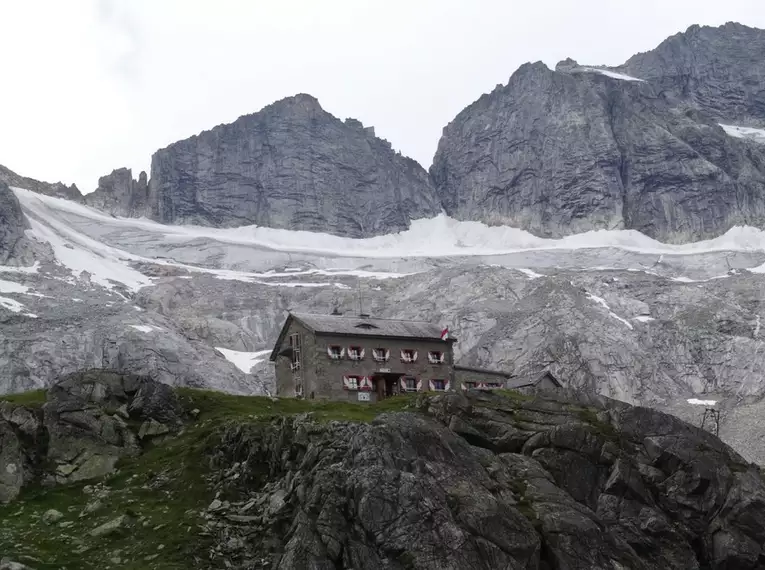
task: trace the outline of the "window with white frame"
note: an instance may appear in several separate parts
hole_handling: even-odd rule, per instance
[[[372,350],[373,354],[373,359],[378,362],[387,362],[390,357],[390,350],[383,348],[376,348]]]
[[[344,352],[341,346],[337,345],[332,345],[328,347],[328,356],[332,359],[338,360],[342,358],[343,352]]]
[[[361,379],[361,377],[352,375],[353,376],[344,376],[343,380],[344,384],[344,388],[348,390],[359,390]]]
[[[413,392],[417,391],[417,381],[415,377],[408,376],[404,378],[405,390],[408,392]]]
[[[405,363],[414,363],[417,359],[417,351],[412,349],[401,349],[401,361]]]
[[[292,351],[291,358],[291,363],[290,367],[293,372],[297,372],[301,367],[301,339],[299,333],[295,333],[290,335],[289,340],[289,345]]]
[[[445,391],[446,387],[446,383],[445,380],[441,379],[435,379],[431,381],[432,389],[436,391]]]
[[[428,359],[431,364],[441,364],[445,362],[445,356],[443,352],[439,351],[428,351]]]
[[[348,358],[355,361],[362,360],[365,352],[363,348],[358,346],[350,346],[348,349]]]

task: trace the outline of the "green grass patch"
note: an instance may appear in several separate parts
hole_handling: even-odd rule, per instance
[[[235,396],[213,391],[182,388],[177,390],[185,409],[189,412],[195,409],[199,410],[198,419],[211,421],[248,418],[253,419],[268,419],[274,417],[310,413],[319,421],[336,421],[369,422],[382,413],[400,411],[413,407],[417,394],[400,395],[372,404],[317,400],[302,400],[291,398],[282,398],[273,400],[267,397],[255,396]]]
[[[107,566],[128,570],[178,570],[204,566],[210,547],[209,540],[199,535],[200,513],[214,498],[206,479],[210,472],[210,457],[224,426],[234,423],[268,422],[276,417],[312,413],[316,421],[333,421],[369,422],[382,413],[412,409],[416,395],[403,395],[372,404],[233,396],[217,392],[184,388],[177,391],[186,412],[199,411],[179,435],[147,448],[140,457],[120,459],[117,472],[102,481],[111,489],[102,500],[101,509],[82,517],[78,516],[95,498],[82,491],[86,484],[26,489],[16,502],[0,506],[0,552],[12,559],[24,562],[37,570],[99,570]],[[134,521],[130,528],[113,536],[91,537],[89,531],[123,514],[130,514]],[[56,524],[48,525],[42,522],[42,516],[50,508],[64,513],[64,518]],[[11,396],[25,402],[44,402],[44,391]]]
[[[209,544],[198,536],[199,512],[214,498],[205,481],[208,470],[207,452],[212,441],[212,426],[199,424],[187,427],[182,434],[148,450],[140,457],[120,460],[117,473],[103,480],[110,490],[101,500],[102,508],[81,518],[78,514],[96,498],[83,492],[84,484],[25,490],[18,501],[0,507],[0,519],[3,523],[0,533],[0,551],[14,559],[24,561],[38,570],[59,569],[77,570],[101,569],[106,564],[126,570],[179,570],[194,567],[194,559],[204,559]],[[123,514],[129,514],[134,520],[130,527],[111,536],[90,537],[90,530]],[[70,526],[48,525],[42,522],[42,514],[49,509],[56,509],[65,515],[61,522],[72,522]]]
[[[0,401],[6,401],[23,406],[32,407],[40,407],[45,403],[46,399],[47,391],[43,389],[13,394],[0,395]]]
[[[579,408],[574,410],[579,418],[584,422],[590,425],[594,432],[610,439],[614,439],[619,437],[619,433],[610,423],[600,420],[597,415],[597,412],[589,408]]]
[[[533,400],[534,396],[522,393],[518,391],[509,389],[499,389],[494,391],[494,393],[498,394],[508,399],[517,403],[527,402]]]

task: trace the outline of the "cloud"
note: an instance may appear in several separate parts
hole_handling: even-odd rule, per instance
[[[303,91],[317,96],[325,109],[341,118],[355,116],[407,155],[429,166],[443,127],[465,106],[507,79],[523,62],[542,60],[550,66],[569,56],[583,63],[616,65],[695,23],[719,25],[731,20],[765,28],[765,13],[760,0],[684,0],[619,3],[618,10],[612,0],[539,0],[532,2],[501,0],[326,0],[215,0],[27,0],[0,3],[0,21],[9,22],[0,37],[4,82],[0,103],[0,163],[30,177],[77,183],[84,192],[94,190],[99,176],[121,166],[148,170],[151,154],[158,148],[259,109],[273,101]]]
[[[141,37],[140,28],[135,21],[128,4],[119,0],[98,0],[96,4],[96,16],[100,24],[98,28],[102,36],[100,43],[104,48],[101,53],[105,68],[118,76],[123,76],[127,83],[140,81],[140,56]]]

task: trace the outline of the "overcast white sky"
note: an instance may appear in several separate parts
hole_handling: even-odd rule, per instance
[[[465,106],[503,82],[524,62],[542,60],[550,66],[569,56],[582,63],[618,65],[636,52],[652,49],[668,36],[695,24],[720,25],[730,20],[765,29],[765,0],[297,0],[0,0],[0,162],[18,173],[47,181],[75,182],[84,193],[95,189],[98,177],[122,166],[148,170],[152,152],[167,144],[256,111],[275,100],[301,92],[316,96],[327,111],[341,118],[355,117],[427,168],[431,162],[443,127]]]

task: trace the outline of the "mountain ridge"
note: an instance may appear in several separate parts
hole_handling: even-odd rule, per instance
[[[413,219],[435,216],[443,210],[453,218],[521,228],[541,237],[559,237],[597,229],[635,229],[664,243],[686,243],[719,236],[735,225],[765,226],[765,128],[765,83],[765,66],[756,55],[765,50],[765,31],[731,22],[719,27],[694,25],[617,66],[587,66],[570,59],[560,61],[553,71],[540,61],[522,64],[507,81],[468,105],[445,126],[428,173],[415,159],[403,156],[356,119],[341,120],[324,110],[314,96],[301,92],[155,151],[150,176],[140,175],[136,181],[128,169],[118,169],[100,179],[98,190],[83,197],[51,184],[40,190],[81,201],[115,215],[150,218],[160,222],[228,227],[247,225],[316,231],[351,237],[369,237],[408,229]],[[19,186],[30,188],[30,183],[11,173]]]
[[[765,31],[730,22],[720,27],[692,26],[614,67],[580,65],[571,59],[560,61],[552,71],[542,62],[522,64],[506,82],[468,105],[446,125],[427,176],[415,159],[390,159],[391,144],[374,136],[374,130],[350,118],[343,122],[323,110],[317,98],[304,93],[278,100],[260,110],[158,149],[154,156],[147,198],[133,196],[127,183],[122,185],[139,210],[111,206],[107,210],[118,215],[144,215],[164,223],[190,223],[223,227],[257,224],[271,227],[320,231],[359,238],[405,230],[413,218],[434,216],[443,209],[454,218],[522,228],[542,237],[557,237],[597,229],[635,229],[666,243],[684,243],[719,236],[735,225],[765,226],[765,146],[734,138],[736,130],[722,130],[717,121],[754,129],[765,124],[765,98],[761,103],[755,90],[765,90],[765,69],[752,54],[765,47]],[[311,121],[324,121],[330,131],[342,125],[339,143],[347,151],[325,154],[322,131],[311,131]],[[737,96],[738,83],[726,87],[719,76],[739,78],[751,100]],[[367,144],[378,166],[357,169]],[[370,197],[379,195],[380,184],[386,188],[382,207]],[[388,164],[381,179],[374,172],[381,162]],[[546,124],[539,134],[531,124]],[[717,72],[728,64],[731,71]],[[211,202],[213,194],[222,205]]]

